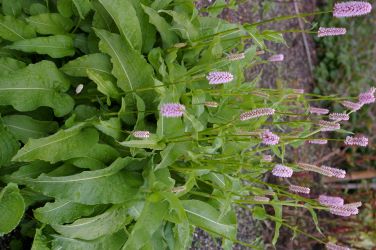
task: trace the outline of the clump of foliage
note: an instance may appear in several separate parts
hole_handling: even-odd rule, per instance
[[[193,1],[183,0],[84,0],[30,1],[2,0],[2,14],[0,18],[1,55],[0,98],[1,111],[0,136],[0,178],[2,189],[0,195],[0,235],[12,231],[21,221],[21,231],[28,235],[33,232],[33,249],[186,249],[190,247],[194,228],[199,227],[220,238],[225,249],[231,249],[234,242],[253,247],[236,239],[236,218],[233,205],[237,204],[251,210],[255,218],[275,220],[274,245],[278,240],[280,226],[285,225],[297,233],[302,231],[285,223],[282,217],[282,206],[306,207],[317,225],[317,218],[313,209],[339,210],[321,205],[316,201],[291,193],[301,190],[307,193],[307,188],[292,186],[288,188],[263,182],[260,178],[271,169],[276,176],[287,177],[294,171],[332,172],[317,167],[287,162],[285,155],[287,145],[298,147],[324,129],[321,116],[310,116],[308,106],[310,101],[328,100],[326,96],[310,95],[313,99],[305,99],[305,94],[298,90],[284,89],[277,90],[257,88],[257,78],[250,82],[244,82],[243,69],[255,64],[268,62],[260,58],[258,50],[265,49],[264,41],[284,42],[282,35],[274,31],[259,31],[256,24],[243,25],[231,24],[217,18],[218,7],[204,17],[196,11]],[[271,205],[275,212],[274,216],[267,214],[263,205]],[[235,51],[242,52],[236,56],[228,54]],[[251,41],[253,45],[246,47],[246,41]]]

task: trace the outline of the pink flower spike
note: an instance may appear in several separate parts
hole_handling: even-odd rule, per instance
[[[207,107],[215,108],[219,106],[220,105],[216,102],[212,101],[208,101],[203,104]]]
[[[376,89],[375,87],[372,87],[371,89],[366,92],[359,94],[358,99],[359,99],[359,103],[363,104],[367,104],[374,103],[376,100],[375,96],[374,96]]]
[[[355,146],[359,146],[366,147],[368,144],[368,138],[360,135],[358,135],[354,137],[350,136],[347,136],[344,142],[346,144],[344,145]]]
[[[339,197],[333,196],[320,195],[319,198],[319,203],[326,206],[342,206],[344,205],[344,201],[343,198]]]
[[[331,172],[334,177],[339,178],[345,178],[346,174],[346,171],[341,169],[334,168],[323,165],[322,164],[321,168],[330,172]]]
[[[279,139],[280,139],[277,135],[272,133],[271,131],[267,130],[265,131],[261,134],[262,142],[267,145],[275,145],[279,143]]]
[[[253,199],[254,201],[261,202],[269,202],[270,200],[270,198],[262,196],[254,196]]]
[[[340,128],[340,124],[335,122],[326,121],[324,120],[320,120],[318,125],[321,127],[320,130],[321,131],[332,131],[339,130]]]
[[[310,107],[309,110],[310,113],[313,114],[324,115],[329,113],[329,110],[327,109],[314,107]]]
[[[335,36],[343,35],[347,33],[346,28],[338,28],[332,27],[330,28],[320,27],[318,31],[318,37]]]
[[[272,160],[272,156],[270,155],[263,155],[263,161],[267,162],[271,162]]]
[[[364,105],[361,103],[357,103],[349,101],[342,101],[341,104],[345,107],[353,111],[357,111]]]
[[[335,3],[333,10],[333,16],[338,18],[349,17],[365,15],[371,12],[372,8],[372,6],[370,3],[362,1],[349,1],[347,2]]]
[[[275,113],[275,110],[271,108],[257,108],[259,109],[250,110],[252,111],[245,112],[240,115],[240,119],[241,121],[245,121],[251,119],[263,116],[267,116],[272,115]]]
[[[284,55],[282,54],[275,54],[277,55],[273,55],[268,58],[268,61],[273,62],[280,62],[284,60]]]
[[[348,121],[350,118],[348,114],[344,113],[331,113],[330,115],[329,113],[329,118],[330,120],[339,121]]]
[[[329,212],[336,215],[346,217],[353,215],[355,215],[359,213],[359,211],[358,209],[354,207],[338,206],[331,206]]]
[[[214,85],[226,83],[231,82],[234,78],[234,77],[231,73],[227,72],[222,72],[218,71],[216,72],[210,72],[206,77],[209,82],[209,84]]]
[[[241,60],[245,58],[245,54],[244,53],[241,53],[237,54],[231,54],[227,56],[227,59],[230,61],[234,61]]]
[[[328,140],[324,139],[311,139],[313,140],[309,140],[308,143],[312,144],[316,144],[323,145],[328,143]]]
[[[185,111],[185,106],[181,104],[177,103],[165,103],[167,104],[162,104],[161,109],[162,110],[160,110],[163,117],[182,117]]]
[[[293,173],[293,170],[290,168],[286,166],[279,164],[278,164],[273,168],[272,173],[275,176],[287,178],[287,177],[291,177]]]
[[[355,203],[350,203],[343,205],[346,207],[353,207],[358,208],[362,206],[362,202],[353,202]]]
[[[350,248],[342,246],[337,245],[333,243],[327,243],[326,246],[327,250],[350,250]]]
[[[290,191],[293,192],[300,193],[309,194],[310,192],[310,188],[299,186],[294,185],[290,185],[289,188]]]
[[[131,134],[135,137],[138,138],[149,138],[150,136],[150,132],[148,131],[135,131]]]

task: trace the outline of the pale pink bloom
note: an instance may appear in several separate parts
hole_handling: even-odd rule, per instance
[[[344,205],[344,201],[343,198],[339,197],[333,196],[320,195],[319,198],[319,203],[326,206],[342,206]]]
[[[328,140],[324,139],[314,139],[307,141],[311,144],[316,144],[323,145],[328,143]]]
[[[330,206],[330,213],[341,216],[346,217],[353,215],[355,215],[359,213],[359,211],[358,209],[354,207],[338,206]]]
[[[272,173],[274,176],[283,177],[291,177],[293,173],[293,170],[290,168],[286,166],[279,164],[278,164],[273,168]]]
[[[371,88],[371,89],[366,92],[359,94],[358,99],[359,99],[359,103],[363,104],[367,104],[374,103],[376,100],[374,93],[375,95],[376,88],[374,87]]]
[[[310,107],[309,110],[310,113],[313,114],[324,115],[329,113],[329,110],[327,109],[314,107]]]
[[[334,5],[333,12],[333,16],[338,18],[347,17],[359,16],[364,15],[370,13],[372,9],[372,5],[370,3],[362,1],[349,1],[345,2],[337,3]]]
[[[310,188],[299,186],[294,185],[290,185],[289,188],[289,190],[293,192],[300,193],[309,194],[310,192]]]
[[[360,135],[358,135],[354,137],[350,136],[347,136],[344,142],[346,144],[344,145],[355,146],[359,146],[366,147],[368,144],[368,138]]]
[[[284,55],[282,54],[275,54],[277,55],[273,55],[268,58],[268,61],[273,62],[280,62],[284,60]]]
[[[270,200],[270,198],[262,196],[254,196],[253,199],[254,201],[263,202],[269,202]]]
[[[340,128],[340,124],[335,122],[326,121],[322,120],[319,121],[319,124],[320,128],[321,126],[320,131],[332,131],[339,130]]]
[[[235,54],[231,54],[227,56],[227,59],[230,61],[234,61],[241,60],[245,58],[245,54],[243,53],[239,53]]]
[[[272,115],[275,113],[275,110],[271,108],[260,108],[256,109],[240,114],[240,120],[244,121],[247,120],[263,116],[267,116]]]
[[[362,202],[356,202],[352,203],[344,204],[345,207],[353,207],[358,208],[362,206]]]
[[[339,121],[348,121],[350,118],[348,114],[344,113],[331,113],[330,115],[329,113],[329,118],[330,120]]]
[[[263,155],[263,161],[270,162],[272,161],[272,156],[270,155]]]
[[[345,178],[346,174],[346,171],[341,169],[333,168],[328,166],[322,165],[321,168],[330,172],[331,172],[334,177],[339,178]]]
[[[148,131],[135,131],[131,134],[135,137],[138,138],[149,138],[150,136],[150,132]]]
[[[269,94],[265,93],[261,91],[252,91],[252,94],[256,96],[267,98],[269,98]]]
[[[277,135],[272,133],[271,131],[267,130],[265,130],[261,135],[262,141],[264,144],[269,145],[275,145],[279,143],[279,139],[280,139]]]
[[[320,27],[318,31],[318,37],[333,36],[343,35],[347,33],[346,28],[341,28],[329,27],[331,28]]]
[[[361,103],[357,103],[349,101],[342,101],[341,104],[345,107],[353,111],[357,111],[364,105]]]
[[[310,171],[318,173],[326,176],[331,177],[333,176],[333,173],[330,171],[319,167],[315,165],[304,163],[298,163],[298,166],[303,169],[307,171]]]
[[[221,84],[231,82],[234,78],[234,76],[229,72],[224,72],[218,71],[216,72],[210,72],[206,77],[209,82],[209,84],[215,85],[217,84]]]
[[[161,113],[163,117],[182,117],[185,111],[185,106],[181,104],[177,103],[165,103],[167,104],[162,104],[161,109]]]
[[[333,243],[327,243],[326,246],[327,250],[350,250],[350,248],[342,246],[337,245]]]
[[[212,101],[208,101],[203,104],[207,107],[210,107],[215,108],[219,106],[220,105],[216,102]]]
[[[299,94],[304,94],[305,92],[305,90],[303,89],[292,89],[294,93]]]

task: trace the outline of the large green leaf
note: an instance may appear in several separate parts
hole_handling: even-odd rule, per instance
[[[158,12],[151,8],[143,5],[142,6],[145,12],[149,17],[149,22],[154,25],[160,34],[162,39],[163,45],[166,48],[173,47],[171,46],[176,43],[180,40],[179,39],[177,35],[172,29],[172,28],[168,22],[162,17],[158,14]]]
[[[147,62],[140,53],[133,49],[124,41],[123,41],[119,35],[110,33],[104,30],[96,30],[96,33],[101,40],[99,46],[101,51],[110,55],[113,64],[113,68],[112,73],[116,77],[118,81],[117,83],[119,87],[125,91],[134,91],[138,89],[143,88],[152,87],[154,83],[153,76],[153,70],[151,66]]]
[[[26,184],[32,188],[48,196],[52,196],[62,200],[70,200],[75,202],[89,205],[113,203],[118,204],[137,198],[138,187],[142,184],[140,178],[138,175],[121,170],[129,164],[139,162],[131,158],[119,158],[107,168],[93,171],[85,171],[81,173],[73,175],[61,177],[51,177],[43,174],[35,179],[30,179],[26,180]]]
[[[54,121],[42,121],[36,120],[28,116],[20,115],[11,115],[3,117],[3,122],[8,128],[10,132],[14,135],[17,140],[21,140],[23,143],[27,143],[28,139],[31,138],[35,139],[36,138],[40,138],[45,136],[51,133],[56,131],[58,127],[58,123]]]
[[[65,17],[71,17],[73,15],[72,0],[57,0],[57,9],[61,15],[63,15]]]
[[[8,48],[25,52],[34,52],[40,54],[46,54],[54,58],[59,58],[74,55],[75,51],[73,45],[73,40],[71,36],[63,35],[54,35],[56,36],[42,37],[32,38],[14,42],[12,45],[6,46]]]
[[[61,69],[65,73],[68,75],[78,77],[88,77],[87,70],[92,71],[96,73],[105,75],[111,78],[111,72],[112,66],[108,55],[100,53],[94,53],[96,54],[91,54],[80,57],[65,64]]]
[[[16,184],[10,183],[5,188],[1,190],[0,195],[0,236],[1,236],[10,232],[17,226],[21,219],[24,213],[25,206],[24,201],[22,197]]]
[[[51,225],[54,229],[56,231],[66,237],[75,238],[85,240],[93,240],[106,235],[109,235],[118,231],[123,227],[130,222],[130,217],[128,214],[128,208],[123,206],[114,205],[103,213],[94,217],[78,219],[74,223],[70,224],[62,225]]]
[[[125,230],[121,230],[116,233],[109,236],[105,236],[95,240],[90,241],[75,239],[70,238],[59,235],[52,235],[54,239],[52,242],[52,250],[60,250],[64,249],[75,250],[102,250],[106,249],[110,250],[115,249],[120,249],[126,240],[127,236],[124,231]]]
[[[120,91],[115,85],[112,81],[105,77],[103,77],[104,75],[93,70],[88,69],[87,72],[88,76],[97,86],[98,91],[107,96],[107,97],[111,97],[116,99],[120,97]]]
[[[76,8],[81,19],[85,19],[86,15],[90,12],[92,6],[90,0],[72,0],[73,3]]]
[[[15,155],[19,148],[19,145],[14,136],[8,130],[5,126],[4,126],[2,121],[0,121],[0,167],[5,164],[9,163],[13,156]]]
[[[25,68],[20,70],[13,74],[5,77],[0,77],[0,105],[11,105],[17,110],[22,112],[35,110],[37,107],[45,106],[53,108],[56,116],[62,116],[70,112],[73,108],[74,103],[72,98],[68,95],[64,93],[69,89],[70,83],[56,67],[55,64],[49,61],[42,61],[36,64],[31,64]]]
[[[135,10],[130,0],[98,0],[104,7],[113,19],[121,33],[127,41],[132,48],[137,50],[141,50],[142,46],[142,34],[140,24]]]
[[[12,41],[17,41],[35,37],[36,35],[34,28],[23,21],[22,21],[11,16],[0,16],[0,37],[7,40]]]
[[[207,203],[197,200],[184,200],[182,202],[190,222],[192,224],[210,232],[219,234],[220,236],[224,236],[230,239],[235,239],[236,235],[236,225],[231,221],[224,219],[219,219],[220,215],[219,211]]]
[[[29,162],[35,160],[44,160],[52,163],[86,155],[98,141],[99,137],[98,132],[93,128],[83,128],[84,124],[80,124],[66,130],[62,130],[52,135],[44,138],[36,139],[30,139],[28,143],[14,156],[13,161],[25,161]]]
[[[146,202],[140,216],[137,221],[126,243],[122,249],[125,250],[129,249],[136,250],[141,249],[146,243],[150,241],[153,235],[158,229],[162,225],[164,218],[168,211],[168,203],[165,201],[161,201],[153,203],[151,202]]]
[[[44,235],[43,234],[42,229],[36,229],[32,246],[31,250],[50,250],[50,248],[48,246],[48,238]]]
[[[72,29],[73,25],[73,21],[72,20],[57,13],[44,13],[36,16],[32,16],[26,19],[29,24],[34,27],[37,32],[41,34],[51,34],[53,35],[64,34],[68,32]]]
[[[23,0],[2,0],[2,10],[5,15],[15,16],[19,16],[22,12],[23,2]]]
[[[2,76],[6,76],[15,72],[17,70],[26,67],[26,64],[23,62],[17,60],[10,57],[0,57],[0,77]]]
[[[48,203],[43,207],[34,210],[34,217],[41,222],[47,224],[61,224],[70,223],[81,217],[87,217],[91,215],[98,209],[98,205],[86,205],[77,203],[70,201],[56,201],[53,203]]]

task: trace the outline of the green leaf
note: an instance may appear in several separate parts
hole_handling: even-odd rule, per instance
[[[78,77],[88,77],[87,70],[90,70],[98,74],[102,74],[108,76],[106,77],[111,77],[111,71],[112,67],[109,56],[105,54],[99,53],[94,53],[96,54],[91,54],[79,57],[65,64],[61,69],[65,73],[68,75]]]
[[[51,225],[54,230],[66,237],[87,240],[93,240],[106,235],[109,235],[118,231],[123,227],[130,222],[129,220],[129,216],[127,212],[128,208],[116,205],[114,205],[103,213],[94,217],[78,219],[74,223],[65,225]]]
[[[72,0],[57,0],[57,9],[62,16],[70,18],[73,14],[72,5]]]
[[[184,39],[190,40],[194,40],[199,37],[199,32],[195,25],[192,22],[186,13],[167,10],[163,10],[159,12],[163,12],[169,14],[173,19],[175,23],[173,27],[173,29],[175,29],[179,31]]]
[[[3,124],[1,120],[0,122],[0,153],[1,151],[0,158],[0,167],[9,163],[12,158],[17,152],[19,148],[19,145],[15,138],[6,128]]]
[[[130,0],[98,0],[104,7],[113,19],[115,22],[121,34],[132,48],[140,51],[142,47],[142,34],[141,30],[140,23],[137,16],[136,11],[132,4]]]
[[[118,204],[126,202],[136,198],[139,186],[142,184],[139,176],[133,173],[126,172],[121,170],[129,164],[133,163],[137,164],[139,161],[132,158],[119,158],[108,167],[104,169],[92,171],[85,171],[81,173],[73,175],[61,177],[51,177],[43,174],[36,179],[32,179],[26,180],[27,185],[36,190],[39,191],[48,196],[52,196],[62,200],[70,200],[74,202],[90,205],[111,203]]]
[[[23,0],[2,0],[2,10],[5,15],[15,16],[19,16],[22,12],[23,2]]]
[[[113,98],[118,99],[121,95],[119,90],[111,80],[107,80],[106,77],[103,77],[103,74],[90,69],[88,69],[87,72],[88,77],[95,83],[97,84],[97,87],[98,91],[109,97]]]
[[[11,115],[3,117],[3,122],[8,128],[10,132],[14,135],[17,140],[21,140],[23,143],[27,143],[30,137],[34,139],[43,137],[51,133],[56,131],[58,128],[58,123],[54,121],[42,121],[36,120],[28,116],[20,115]]]
[[[64,34],[68,32],[72,29],[74,24],[72,20],[59,14],[55,13],[46,13],[35,16],[32,16],[26,19],[29,24],[34,27],[37,32],[44,35],[49,34],[55,35]]]
[[[48,243],[49,241],[47,237],[43,235],[42,229],[38,229],[38,227],[35,232],[35,234],[31,250],[50,250],[49,246],[48,248]]]
[[[230,239],[235,239],[236,235],[236,225],[224,219],[219,220],[220,213],[213,207],[207,203],[197,200],[184,200],[182,202],[190,222],[192,224],[210,232],[219,234],[219,235],[228,237]]]
[[[98,209],[98,205],[92,206],[94,205],[85,205],[77,203],[70,201],[56,201],[53,203],[46,203],[45,206],[34,210],[34,217],[41,222],[47,224],[61,224],[70,223],[81,217],[87,217],[93,214]]]
[[[127,236],[124,231],[125,230],[121,230],[114,234],[107,236],[102,237],[98,239],[90,241],[75,239],[70,238],[59,235],[51,235],[55,238],[52,242],[52,250],[66,249],[73,250],[88,250],[119,249],[122,247],[127,238]]]
[[[94,125],[98,130],[107,135],[112,137],[116,140],[120,139],[121,135],[122,135],[122,131],[120,118],[116,117],[114,117],[107,120],[101,120],[97,123],[94,124]]]
[[[163,47],[168,48],[172,47],[173,45],[179,41],[179,39],[177,35],[172,29],[172,28],[166,20],[158,14],[158,12],[151,8],[143,5],[142,6],[145,12],[149,17],[149,22],[154,25],[156,29],[157,29],[161,36],[163,44]]]
[[[43,106],[51,107],[54,111],[55,115],[59,117],[65,115],[70,112],[73,108],[74,103],[72,98],[68,95],[64,93],[69,89],[70,83],[51,61],[42,61],[36,64],[31,64],[25,68],[17,71],[16,73],[6,77],[0,77],[0,105],[11,105],[17,110],[22,112],[35,110],[37,108]]]
[[[36,139],[30,139],[28,143],[24,145],[13,158],[13,161],[23,161],[44,160],[52,163],[86,155],[98,141],[99,136],[97,131],[92,128],[83,128],[84,124],[80,124],[66,130],[62,130],[52,135],[44,138]]]
[[[13,73],[17,70],[26,67],[26,64],[23,62],[17,60],[10,57],[0,57],[0,77],[9,75]]]
[[[107,11],[103,6],[103,5],[96,1],[91,4],[93,4],[93,8],[95,11],[93,18],[93,21],[92,26],[95,28],[100,29],[104,29],[108,31],[118,33],[117,30],[116,25],[113,20],[112,18]]]
[[[25,207],[24,201],[22,197],[16,184],[10,183],[5,188],[1,190],[0,195],[0,222],[1,220],[0,229],[0,236],[1,236],[10,232],[18,225],[20,221],[23,216]]]
[[[192,146],[191,142],[184,142],[180,143],[171,143],[160,153],[162,159],[160,163],[156,165],[155,170],[167,167],[174,163],[177,159],[185,154]]]
[[[92,147],[88,154],[79,158],[73,159],[71,161],[72,164],[78,167],[83,168],[87,168],[92,170],[101,169],[106,167],[106,164],[110,163],[120,156],[119,155],[118,151],[113,148],[107,144],[96,144],[96,145]]]
[[[23,21],[22,21],[11,16],[0,16],[0,37],[6,40],[13,41],[17,41],[35,37],[36,35],[34,28]]]
[[[146,243],[150,241],[153,235],[159,228],[162,224],[164,219],[168,211],[168,203],[164,201],[161,201],[153,203],[151,202],[146,202],[140,216],[137,221],[127,241],[122,249],[125,250],[129,249],[136,250],[141,249]]]
[[[5,46],[6,48],[23,51],[24,52],[34,52],[40,54],[46,54],[54,58],[58,58],[75,55],[75,51],[73,45],[73,40],[71,36],[61,35],[56,35],[54,36],[44,37],[40,37],[29,39],[14,42],[12,45]]]
[[[147,62],[140,53],[135,50],[131,48],[123,41],[119,35],[110,33],[104,30],[96,30],[96,35],[100,38],[100,42],[99,47],[101,51],[110,55],[113,66],[112,74],[116,77],[118,81],[118,85],[122,90],[127,91],[133,91],[142,88],[148,87],[152,87],[154,82],[153,77],[153,70],[151,66]],[[149,102],[152,100],[148,100]]]
[[[72,1],[78,12],[81,19],[85,19],[86,15],[90,12],[92,6],[90,0],[72,0]]]
[[[282,205],[278,204],[274,204],[271,206],[273,206],[275,213],[275,228],[274,235],[272,240],[272,244],[275,246],[278,240],[280,233],[280,229],[282,225]],[[275,195],[274,200],[274,201],[278,202],[278,199]]]
[[[267,218],[267,214],[264,208],[260,206],[255,206],[252,211],[252,215],[254,219],[259,220],[265,220]]]
[[[161,139],[154,135],[151,135],[149,138],[137,140],[131,140],[127,141],[119,142],[122,146],[138,148],[145,148],[157,150],[162,150],[166,147],[165,143],[161,142]]]

